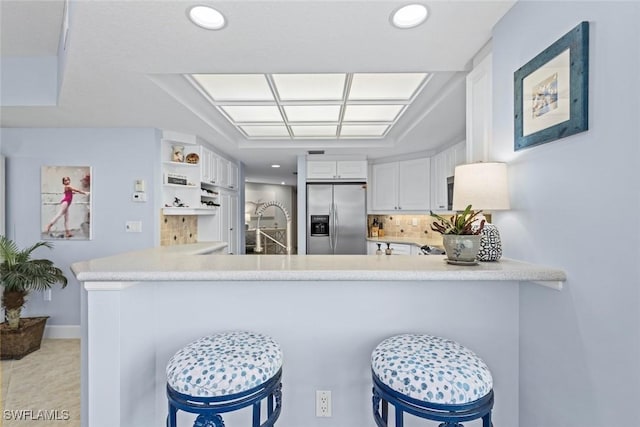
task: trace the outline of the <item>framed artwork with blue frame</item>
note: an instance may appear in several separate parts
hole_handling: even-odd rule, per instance
[[[588,130],[589,30],[589,24],[585,20],[514,73],[515,111],[514,118],[515,132],[514,147],[515,151],[549,142]]]

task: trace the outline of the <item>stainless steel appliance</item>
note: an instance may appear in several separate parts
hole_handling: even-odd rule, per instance
[[[454,182],[454,176],[449,176],[451,177],[447,177],[447,208],[450,212],[452,210],[453,204]]]
[[[337,183],[333,184],[307,184],[307,254],[366,254],[366,186],[362,183]]]

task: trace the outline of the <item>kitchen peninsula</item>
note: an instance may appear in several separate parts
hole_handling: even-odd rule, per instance
[[[83,285],[83,413],[85,426],[147,427],[164,425],[166,413],[165,366],[176,350],[201,336],[223,330],[249,329],[269,334],[279,341],[284,351],[283,410],[279,427],[325,425],[313,412],[316,389],[333,391],[333,427],[371,425],[370,404],[370,353],[378,341],[399,332],[422,332],[445,336],[462,342],[481,356],[493,371],[496,397],[495,425],[518,425],[518,359],[519,286],[537,286],[533,282],[558,286],[567,279],[563,271],[508,259],[466,267],[448,265],[442,256],[293,255],[245,256],[212,255],[201,245],[192,253],[187,246],[179,249],[157,248],[75,263],[71,268]],[[181,425],[193,425],[187,415]]]

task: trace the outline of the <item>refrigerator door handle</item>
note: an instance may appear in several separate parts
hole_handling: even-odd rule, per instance
[[[335,233],[334,220],[334,213],[333,208],[334,206],[332,202],[329,207],[329,242],[330,248],[332,253],[334,252],[333,235]]]
[[[334,204],[334,237],[335,235],[334,244],[334,248],[337,249],[337,247],[339,235],[338,228],[339,230],[339,217],[337,207],[338,206]]]

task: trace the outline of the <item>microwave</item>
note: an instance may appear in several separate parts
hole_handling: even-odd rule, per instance
[[[447,177],[447,210],[452,211],[453,209],[453,203],[454,181],[454,176],[449,176],[451,177]]]

